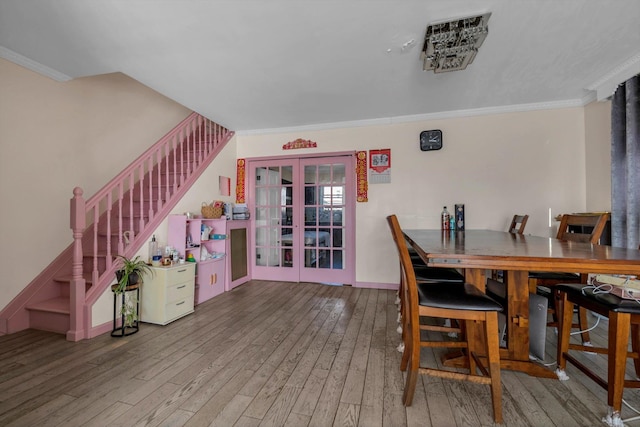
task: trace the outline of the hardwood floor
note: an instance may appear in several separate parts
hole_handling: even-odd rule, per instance
[[[32,330],[0,337],[0,426],[331,426],[492,426],[490,395],[486,386],[421,376],[412,407],[402,406],[403,375],[399,368],[395,292],[323,285],[252,281],[196,307],[196,313],[165,326],[142,324],[139,333],[125,338],[113,338],[108,335],[76,343],[67,342],[59,335]],[[606,392],[592,381],[569,366],[570,381],[541,379],[510,371],[502,371],[504,424],[508,426],[599,426],[606,411]],[[548,328],[547,359],[555,360],[555,334]],[[625,390],[625,401],[640,408],[640,391]],[[584,359],[606,370],[605,357],[594,355]],[[592,333],[592,341],[606,340],[601,324]],[[424,356],[439,364],[436,353],[424,351]],[[635,415],[625,407],[623,418]],[[627,425],[640,426],[637,420]]]

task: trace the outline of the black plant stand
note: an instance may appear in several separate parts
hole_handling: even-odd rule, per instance
[[[111,337],[125,337],[137,333],[139,329],[139,299],[140,293],[139,284],[130,285],[125,288],[125,291],[119,294],[114,292],[114,307],[113,311],[114,315],[113,320],[113,329],[111,333]],[[118,319],[117,310],[118,306],[122,307],[125,301],[125,296],[126,292],[130,292],[132,291],[136,291],[136,319],[131,326],[126,326],[125,321],[125,315],[121,312],[121,326],[117,328],[117,317]],[[112,291],[118,286],[113,284]]]

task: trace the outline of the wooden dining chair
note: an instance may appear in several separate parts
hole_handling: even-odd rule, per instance
[[[404,236],[395,214],[387,217],[399,256],[402,276],[401,287],[403,306],[403,337],[405,345],[400,368],[407,371],[403,399],[404,406],[411,406],[419,373],[447,379],[463,380],[490,385],[494,419],[497,424],[502,422],[500,367],[497,313],[502,310],[502,306],[484,294],[472,285],[465,283],[417,283],[416,277]],[[468,373],[429,367],[421,365],[420,356],[422,347],[445,348],[466,348]],[[465,328],[464,340],[456,341],[428,340],[428,332],[442,330],[439,327],[421,323],[420,319],[427,317],[442,319],[459,319],[467,324]],[[483,326],[483,337],[476,336],[472,323],[481,322]],[[486,358],[486,366],[478,355],[478,351]]]
[[[523,235],[529,215],[521,215],[515,214],[508,229],[508,233]],[[503,281],[503,270],[491,270],[491,279],[498,281]]]
[[[405,246],[409,252],[417,283],[431,284],[440,283],[464,283],[464,277],[461,273],[454,269],[446,268],[428,267],[419,256],[415,250],[408,245]],[[402,318],[402,308],[403,304],[402,291],[404,280],[401,273],[400,284],[397,295],[396,303],[398,306],[398,333],[403,333]],[[451,337],[455,337],[461,330],[455,319],[448,319],[443,326],[443,332],[446,331]],[[391,215],[386,218],[391,228],[393,221],[398,222],[396,215]],[[404,352],[404,340],[398,347],[399,352]]]
[[[525,227],[529,217],[529,215],[521,215],[515,214],[509,227],[508,232],[515,234],[524,234]]]
[[[635,300],[626,300],[609,293],[595,292],[593,286],[578,284],[559,284],[556,288],[559,294],[559,328],[557,354],[558,369],[556,372],[561,380],[568,379],[565,372],[566,363],[569,362],[607,391],[608,414],[604,420],[609,426],[624,426],[620,414],[624,387],[640,388],[640,381],[636,378],[640,377],[640,304]],[[587,346],[570,343],[571,331],[575,306],[592,311],[608,318],[608,341],[606,346],[602,347]],[[569,351],[595,353],[607,355],[607,367],[606,380],[597,372],[593,363],[577,357]],[[633,359],[636,379],[624,379],[627,357]],[[630,332],[632,353],[628,351],[628,345]]]
[[[608,220],[608,214],[594,215],[564,214],[561,219],[556,238],[560,240],[598,244]],[[556,285],[563,283],[586,283],[586,275],[569,272],[529,272],[529,287],[530,291],[549,298],[549,311],[553,320],[547,324],[553,327],[558,327],[557,313],[559,306],[559,296],[556,290]],[[590,343],[590,336],[588,330],[587,311],[579,308],[579,316],[578,323],[573,325],[582,331],[582,343]]]

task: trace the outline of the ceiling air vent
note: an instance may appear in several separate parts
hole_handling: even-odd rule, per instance
[[[465,69],[473,60],[479,48],[488,34],[488,27],[487,23],[491,13],[477,16],[430,24],[427,27],[421,58],[424,62],[423,67],[424,71],[432,70],[436,73],[460,70]]]

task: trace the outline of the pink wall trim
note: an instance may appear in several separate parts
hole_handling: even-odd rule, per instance
[[[87,331],[86,338],[89,339],[111,332],[113,327],[113,321],[109,321],[104,323],[97,326],[91,328]]]
[[[377,289],[392,290],[396,291],[398,288],[399,284],[395,283],[386,283],[366,282],[356,282],[356,283],[355,287],[360,288],[368,288]]]

